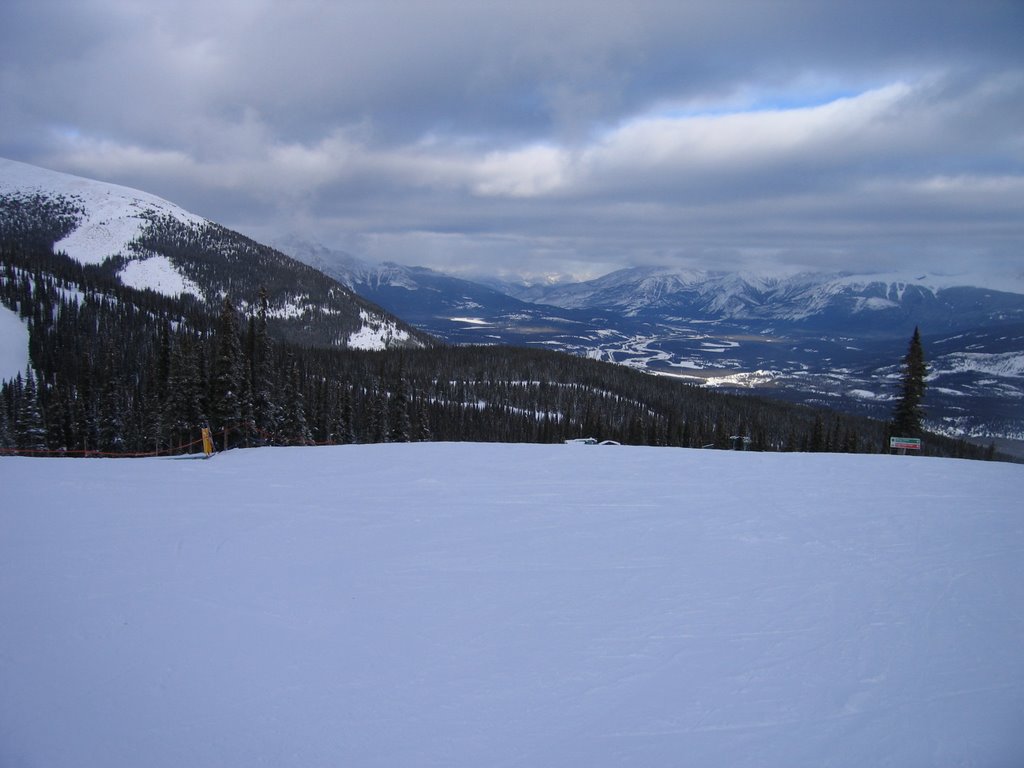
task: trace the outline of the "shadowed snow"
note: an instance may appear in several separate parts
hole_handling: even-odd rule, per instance
[[[727,766],[1012,765],[1024,758],[1024,654],[1023,512],[1024,466],[910,457],[733,453],[660,448],[454,444],[408,444],[234,451],[209,460],[59,460],[0,458],[0,680],[0,765],[146,766]]]

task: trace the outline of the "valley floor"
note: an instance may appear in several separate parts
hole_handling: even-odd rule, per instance
[[[135,766],[595,766],[1009,766],[1024,763],[1024,579],[1024,466],[893,456],[739,453],[660,448],[470,444],[404,444],[239,450],[204,460],[59,460],[0,457],[0,765],[63,768]]]

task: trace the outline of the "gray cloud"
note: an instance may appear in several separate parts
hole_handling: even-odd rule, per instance
[[[100,0],[12,0],[0,13],[0,155],[140,187],[241,230],[269,238],[289,230],[370,256],[465,270],[601,271],[637,262],[738,266],[772,263],[852,269],[890,267],[1019,271],[1024,220],[1024,7],[1019,2],[783,3],[643,2],[605,9],[581,0],[511,4],[468,2],[198,2],[122,4]]]

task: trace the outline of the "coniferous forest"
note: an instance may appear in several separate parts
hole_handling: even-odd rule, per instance
[[[52,249],[74,220],[45,210],[17,233],[0,231],[0,302],[19,314],[29,328],[31,368],[0,385],[0,451],[70,456],[168,454],[200,451],[201,428],[210,427],[218,449],[249,446],[424,441],[558,442],[582,436],[628,444],[782,451],[887,452],[886,423],[754,397],[723,394],[615,365],[539,349],[428,344],[421,347],[372,352],[341,348],[327,336],[276,328],[268,310],[276,299],[255,274],[236,280],[217,302],[186,295],[176,298],[123,286],[109,265],[83,265]],[[986,450],[961,441],[928,434],[925,454],[983,458]]]

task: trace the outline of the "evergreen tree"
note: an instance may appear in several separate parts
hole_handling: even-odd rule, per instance
[[[168,394],[163,422],[168,431],[171,447],[177,449],[193,441],[206,421],[206,415],[202,403],[203,384],[195,339],[190,335],[182,335],[173,348],[171,354]]]
[[[843,451],[849,453],[854,453],[858,452],[858,441],[856,432],[851,429],[847,428],[843,440]]]
[[[250,344],[250,360],[252,387],[253,415],[259,443],[264,444],[279,430],[280,409],[273,396],[274,380],[271,342],[267,330],[268,308],[268,295],[265,287],[259,290],[257,315],[252,325]]]
[[[66,394],[63,387],[51,389],[43,408],[45,422],[48,448],[56,452],[66,451],[70,442],[68,434],[68,420],[66,408]]]
[[[926,384],[927,370],[919,330],[916,326],[908,350],[903,360],[903,371],[899,387],[899,398],[895,408],[891,425],[891,431],[894,436],[911,437],[919,437],[922,433],[922,423],[925,412],[922,405]]]
[[[77,382],[78,391],[76,415],[76,428],[79,444],[76,448],[80,447],[85,452],[97,450],[99,441],[98,432],[98,413],[96,389],[92,357],[88,351],[83,351],[79,363]]]
[[[154,379],[156,403],[161,409],[167,399],[171,364],[171,332],[169,322],[165,319],[161,325],[158,347],[156,369]]]
[[[125,433],[126,391],[113,346],[109,346],[104,357],[104,363],[101,372],[104,379],[99,398],[98,419],[99,442],[98,446],[101,451],[109,453],[119,453],[125,451]]]
[[[13,441],[10,432],[8,421],[6,404],[4,399],[0,397],[0,449],[13,447]]]
[[[258,444],[259,432],[256,424],[254,402],[251,381],[248,371],[243,370],[242,381],[241,406],[241,416],[239,424],[239,437],[245,447]]]
[[[723,414],[719,413],[715,423],[714,435],[713,439],[715,448],[720,449],[726,449],[730,447],[730,438],[729,433],[726,427],[725,418]]]
[[[167,359],[167,372],[162,385],[158,384],[161,376],[158,371],[154,374],[152,370],[147,378],[142,397],[142,410],[140,428],[140,437],[141,447],[147,451],[160,452],[164,431],[164,401],[158,391],[162,388],[166,399],[170,354],[168,348]]]
[[[432,440],[432,433],[430,423],[430,413],[426,397],[421,396],[416,398],[417,406],[416,411],[417,417],[415,431],[415,439],[420,442],[426,442]]]
[[[243,412],[242,396],[243,392],[243,360],[237,311],[230,297],[225,296],[222,302],[215,338],[215,356],[213,362],[213,374],[211,384],[211,408],[215,431],[223,431],[223,447],[226,451],[230,444],[230,434],[239,427]]]
[[[30,367],[26,372],[20,398],[15,425],[15,434],[16,444],[19,449],[34,451],[46,450],[46,431],[42,413],[39,405],[38,392],[34,376]]]
[[[820,414],[816,414],[809,444],[809,452],[824,452],[827,448],[824,433],[824,425]]]
[[[401,375],[395,383],[393,392],[388,404],[390,413],[388,421],[389,425],[388,442],[410,442],[412,431],[410,412],[410,400],[408,392],[408,384]]]
[[[352,398],[349,387],[342,385],[334,413],[334,423],[332,427],[330,439],[333,443],[347,445],[355,442],[355,438],[353,426],[353,415]]]
[[[106,381],[101,397],[99,424],[99,447],[101,451],[109,453],[119,453],[125,450],[125,426],[124,414],[126,409],[123,403],[123,397],[124,393],[119,381],[112,377]]]
[[[369,407],[367,430],[367,441],[373,443],[382,443],[387,442],[390,433],[388,421],[388,395],[380,389],[375,389],[369,396],[370,400]]]
[[[284,405],[280,430],[286,444],[293,445],[309,445],[314,443],[308,424],[305,411],[305,399],[303,395],[300,377],[300,367],[294,360],[290,360],[288,367],[289,373],[286,378],[284,392]]]

